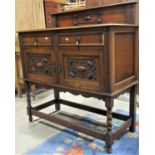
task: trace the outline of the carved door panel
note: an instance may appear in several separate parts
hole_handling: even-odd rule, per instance
[[[26,78],[28,78],[30,80],[41,82],[47,83],[50,84],[55,83],[56,79],[54,69],[54,64],[53,53],[52,48],[46,47],[29,47],[24,49],[25,61]]]
[[[99,48],[100,49],[90,48],[80,48],[80,49],[77,47],[68,47],[62,48],[64,47],[60,48],[59,47],[60,61],[60,66],[62,67],[61,76],[61,83],[62,85],[80,89],[91,90],[103,90],[104,88],[103,84],[104,82],[104,76],[103,53],[103,49]]]

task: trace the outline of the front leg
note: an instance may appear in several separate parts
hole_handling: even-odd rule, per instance
[[[32,116],[31,107],[32,109],[31,103],[31,99],[30,94],[31,90],[29,82],[25,82],[26,90],[27,106],[27,113],[29,117],[29,121],[32,122],[33,121]]]
[[[54,90],[54,97],[56,100],[55,108],[57,112],[58,111],[60,110],[60,103],[58,101],[60,98],[59,92],[55,89]]]
[[[107,99],[106,97],[105,103],[106,109],[107,107],[107,128],[106,139],[106,143],[107,151],[108,153],[112,153],[112,148],[113,140],[112,125],[112,112],[113,102],[113,98],[109,97]]]
[[[129,130],[130,132],[134,132],[135,131],[135,127],[136,113],[136,86],[133,86],[133,87],[130,92],[130,118],[132,118],[131,126],[130,126]]]

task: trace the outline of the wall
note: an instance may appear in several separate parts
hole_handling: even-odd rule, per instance
[[[16,31],[23,30],[32,29],[45,28],[45,24],[44,9],[43,0],[16,0],[16,6],[15,10],[16,16]]]

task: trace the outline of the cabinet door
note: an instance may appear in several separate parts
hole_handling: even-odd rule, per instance
[[[89,90],[103,90],[104,88],[103,81],[104,83],[103,71],[104,73],[103,56],[103,48],[99,48],[79,47],[59,47],[60,66],[62,67],[61,76],[60,80],[62,85],[75,88]]]
[[[25,47],[24,50],[24,60],[25,76],[27,79],[38,82],[50,84],[55,83],[56,79],[55,77],[54,66],[53,51],[52,47]]]

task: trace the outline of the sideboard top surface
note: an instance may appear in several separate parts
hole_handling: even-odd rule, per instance
[[[110,23],[106,24],[98,24],[88,25],[78,26],[64,27],[55,28],[43,29],[35,29],[31,30],[33,29],[30,30],[18,31],[18,33],[27,32],[33,32],[42,31],[40,32],[45,31],[54,31],[63,30],[74,29],[72,30],[76,29],[80,29],[95,28],[110,27],[122,27],[120,26],[127,27],[138,27],[138,25],[136,24],[127,24],[113,23]]]

